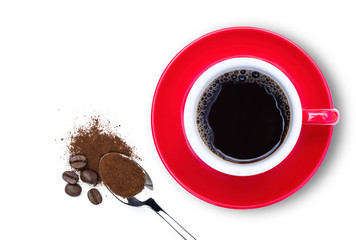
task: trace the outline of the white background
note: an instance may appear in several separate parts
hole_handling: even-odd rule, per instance
[[[76,123],[81,122],[84,115],[100,114],[121,125],[120,131],[131,144],[135,146],[154,182],[156,201],[198,239],[323,239],[355,239],[356,190],[355,127],[356,80],[355,75],[356,38],[355,27],[356,13],[351,1],[190,1],[65,1],[0,1],[0,99],[1,115],[0,122],[1,150],[0,239],[128,239],[181,239],[161,218],[148,208],[140,209],[125,206],[110,196],[106,189],[101,189],[104,196],[103,204],[94,207],[87,199],[85,187],[82,195],[75,199],[64,194],[65,184],[61,178],[62,172],[68,168],[63,158],[65,147],[59,139],[66,136]],[[333,95],[335,107],[341,111],[341,121],[335,128],[333,140],[324,162],[313,178],[296,194],[274,205],[255,210],[232,210],[211,205],[189,194],[166,171],[158,156],[153,143],[150,127],[150,107],[155,87],[163,70],[176,53],[193,40],[211,31],[230,26],[254,26],[268,29],[284,35],[302,47],[317,63],[326,77]]]

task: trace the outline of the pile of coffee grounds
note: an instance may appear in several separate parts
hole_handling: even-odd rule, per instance
[[[109,187],[112,192],[124,198],[129,198],[135,196],[143,190],[146,180],[145,175],[141,167],[134,161],[120,154],[108,154],[101,159],[100,166],[100,173],[104,183]]]
[[[88,169],[93,171],[97,173],[99,172],[99,162],[101,157],[105,154],[109,152],[118,152],[130,157],[133,155],[133,151],[131,147],[120,137],[110,128],[109,124],[105,124],[101,121],[100,116],[92,116],[88,124],[83,126],[78,127],[77,129],[71,137],[69,146],[68,146],[70,155],[84,155],[87,159],[87,163],[83,170]],[[101,180],[99,177],[99,183]]]
[[[69,155],[68,162],[72,169],[63,173],[62,176],[63,180],[67,182],[65,189],[65,192],[70,196],[75,197],[80,195],[82,191],[79,180],[93,186],[101,183],[101,179],[99,173],[99,163],[102,156],[109,152],[116,152],[131,157],[136,157],[133,152],[133,149],[114,131],[108,120],[106,124],[101,120],[100,116],[94,116],[89,119],[87,124],[76,127],[74,132],[70,133],[69,140],[67,147]],[[96,205],[101,203],[102,199],[100,192],[97,189],[93,188],[87,194],[90,201],[91,202]],[[135,184],[126,186],[126,188],[133,187],[132,191],[126,191],[125,196],[129,195],[137,191],[137,186]],[[114,179],[121,176],[109,176]]]

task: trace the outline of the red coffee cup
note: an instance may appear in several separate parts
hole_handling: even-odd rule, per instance
[[[298,46],[287,38],[267,30],[247,27],[237,27],[219,30],[209,33],[192,42],[177,54],[164,71],[157,86],[152,105],[152,134],[159,155],[165,167],[176,181],[189,192],[202,200],[218,206],[241,209],[261,207],[275,203],[290,196],[302,187],[315,173],[324,159],[332,137],[333,126],[338,120],[338,112],[334,109],[331,94],[326,81],[321,71],[311,58]],[[257,59],[272,65],[284,74],[297,92],[300,104],[300,129],[295,144],[287,156],[278,164],[270,169],[257,174],[242,176],[238,176],[224,173],[208,165],[193,149],[186,134],[184,119],[186,100],[194,84],[203,73],[218,63],[235,58],[250,58]]]
[[[215,64],[204,71],[195,81],[190,89],[184,105],[184,128],[186,137],[190,147],[199,158],[206,164],[214,169],[223,173],[235,176],[249,176],[259,174],[267,171],[273,168],[282,162],[290,153],[294,148],[298,140],[301,129],[303,124],[318,125],[332,125],[337,123],[338,119],[338,111],[335,109],[302,109],[301,98],[291,80],[282,71],[272,64],[260,59],[249,57],[239,57],[224,60]],[[200,98],[205,89],[219,76],[237,69],[247,69],[260,72],[269,76],[278,84],[286,96],[289,102],[289,110],[290,114],[289,129],[283,141],[272,153],[258,161],[254,161],[249,163],[241,163],[228,161],[219,156],[208,147],[204,142],[199,133],[199,128],[196,122],[197,106]],[[234,114],[242,114],[238,112]]]

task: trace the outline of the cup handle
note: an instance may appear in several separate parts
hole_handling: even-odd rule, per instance
[[[336,109],[303,109],[303,124],[312,125],[334,125],[338,123],[339,119],[339,111]]]

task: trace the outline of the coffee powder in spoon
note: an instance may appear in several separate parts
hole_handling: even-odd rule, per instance
[[[110,189],[114,193],[124,198],[129,198],[134,196],[141,192],[144,188],[146,179],[143,171],[139,165],[134,161],[120,154],[106,154],[100,162],[100,173],[103,181]]]

